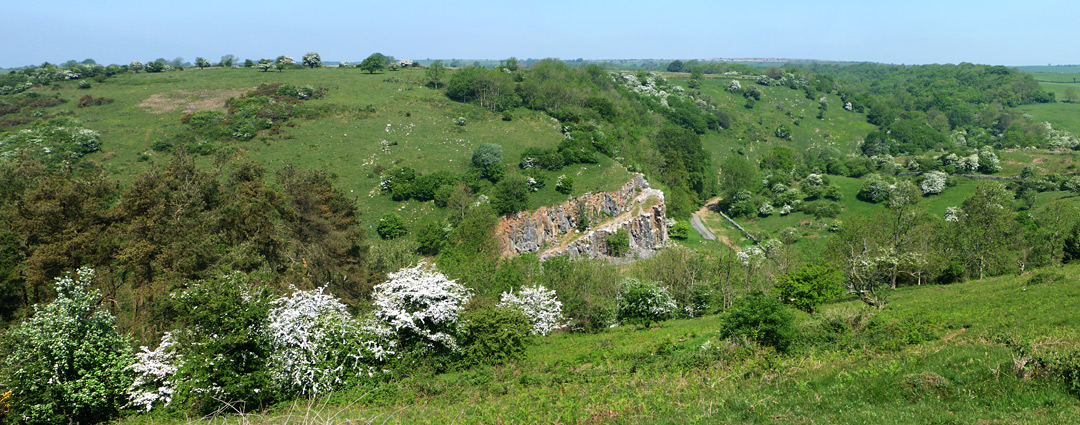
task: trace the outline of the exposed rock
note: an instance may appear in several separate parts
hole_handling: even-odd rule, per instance
[[[629,235],[631,256],[648,256],[650,252],[667,244],[666,208],[663,191],[652,189],[642,175],[638,174],[617,191],[609,192],[588,193],[559,205],[543,207],[535,211],[518,213],[501,219],[496,229],[502,256],[515,256],[523,253],[540,251],[540,260],[562,255],[594,257],[608,256],[609,249],[606,238],[620,229],[626,229]],[[582,233],[575,232],[584,217],[595,226]]]

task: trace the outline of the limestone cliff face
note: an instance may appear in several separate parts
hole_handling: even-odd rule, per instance
[[[663,192],[651,188],[642,175],[638,174],[618,190],[613,192],[588,193],[556,206],[542,207],[535,211],[518,213],[514,215],[503,217],[497,225],[496,232],[503,256],[515,256],[523,253],[540,251],[541,260],[560,255],[583,256],[591,258],[608,256],[609,249],[606,238],[620,229],[626,229],[630,238],[631,255],[646,256],[653,250],[661,247],[667,243],[666,209]],[[584,217],[594,226],[582,233],[575,230]]]

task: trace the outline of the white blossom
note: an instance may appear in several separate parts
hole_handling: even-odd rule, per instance
[[[941,193],[944,189],[946,185],[947,176],[944,172],[938,171],[931,171],[924,174],[924,178],[920,186],[921,189],[924,195],[935,194]]]
[[[964,212],[958,207],[953,207],[947,207],[945,211],[944,218],[946,222],[959,222]]]
[[[388,275],[389,280],[374,287],[375,318],[391,327],[402,341],[419,343],[430,348],[444,347],[456,351],[458,347],[453,335],[462,309],[471,297],[471,291],[453,280],[448,279],[425,261],[412,268],[406,268]]]
[[[167,332],[163,336],[157,349],[151,350],[145,346],[141,346],[141,352],[135,354],[137,362],[127,367],[138,375],[128,389],[129,406],[150,412],[157,402],[162,408],[169,405],[176,388],[177,381],[175,375],[178,369],[182,364],[182,356],[176,352],[174,339],[171,333]]]
[[[565,326],[565,320],[562,314],[562,304],[557,298],[555,291],[546,289],[542,284],[534,287],[523,287],[516,295],[512,291],[501,293],[501,301],[497,306],[502,307],[508,307],[520,310],[533,324],[532,333],[540,335],[547,335],[554,330]]]

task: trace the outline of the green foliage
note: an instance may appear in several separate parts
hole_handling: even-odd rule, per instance
[[[382,215],[378,220],[376,231],[382,239],[394,239],[405,235],[408,231],[406,222],[401,216],[393,213],[389,213]]]
[[[531,333],[532,323],[520,310],[512,308],[489,307],[467,313],[463,318],[461,344],[464,355],[470,363],[495,365],[522,360],[526,354],[526,349],[534,339]]]
[[[471,159],[471,163],[473,167],[484,169],[497,164],[501,164],[503,159],[503,151],[502,146],[495,144],[487,143],[479,146],[475,149]]]
[[[447,231],[447,226],[440,220],[429,217],[422,220],[417,224],[415,234],[417,245],[417,252],[422,255],[431,256],[438,255],[441,250],[448,246],[449,240],[449,235]]]
[[[101,307],[102,297],[98,290],[89,290],[94,274],[93,269],[81,268],[74,279],[69,274],[56,280],[56,299],[45,305],[35,305],[33,317],[4,333],[1,367],[3,387],[12,392],[3,413],[10,414],[13,423],[42,424],[103,422],[115,416],[126,401],[126,389],[133,379],[126,367],[134,361],[127,339],[118,334],[112,314]]]
[[[688,221],[677,221],[674,226],[668,229],[668,235],[672,238],[678,240],[685,240],[689,237],[690,233],[690,225]]]
[[[620,228],[606,237],[605,238],[605,242],[607,246],[607,252],[610,256],[617,257],[621,257],[628,253],[630,248],[629,243],[629,234],[624,228]]]
[[[574,180],[572,176],[560,175],[556,182],[555,186],[555,190],[560,193],[567,195],[571,193],[573,189]]]
[[[601,262],[579,261],[564,256],[549,259],[543,263],[543,269],[539,280],[559,294],[559,298],[563,305],[563,314],[568,320],[570,329],[579,332],[598,332],[616,323],[616,304],[621,278],[613,265]]]
[[[492,190],[490,201],[493,208],[498,215],[509,215],[524,210],[527,206],[529,186],[525,178],[519,175],[513,175],[498,182]]]
[[[373,53],[362,61],[357,67],[372,74],[385,68],[387,64],[387,60],[386,56],[380,53]]]
[[[446,71],[442,61],[440,60],[436,60],[428,66],[428,67],[425,71],[425,77],[428,79],[429,83],[433,85],[435,89],[439,89],[439,84],[443,77]]]
[[[676,302],[667,289],[661,286],[658,282],[628,278],[621,283],[617,304],[617,319],[619,323],[633,325],[640,325],[647,328],[653,323],[661,322],[675,317],[677,310]]]
[[[72,164],[78,161],[83,157],[100,149],[100,136],[97,132],[82,127],[81,122],[68,118],[58,118],[40,122],[29,128],[20,131],[8,133],[0,141],[0,162],[25,154],[40,159],[51,166],[58,166],[65,163]]]
[[[741,297],[735,301],[731,308],[724,316],[720,332],[725,338],[734,338],[745,337],[766,346],[772,347],[781,352],[787,352],[798,336],[798,331],[794,323],[794,316],[780,301],[761,292],[751,292]]]
[[[177,386],[173,403],[198,414],[209,414],[226,405],[246,411],[253,411],[277,401],[282,394],[274,391],[273,373],[268,366],[271,353],[264,329],[270,307],[270,298],[267,287],[256,284],[239,272],[223,277],[206,280],[181,291],[174,299],[175,319],[180,326],[176,334],[184,361],[176,375],[184,377]]]
[[[797,270],[778,276],[776,283],[776,287],[783,301],[792,305],[801,310],[812,313],[820,305],[840,295],[843,290],[843,273],[828,263],[807,263]]]

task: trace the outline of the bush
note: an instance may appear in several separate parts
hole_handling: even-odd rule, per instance
[[[605,242],[607,245],[608,254],[613,257],[621,257],[629,252],[629,233],[624,229],[620,228],[615,232],[609,235],[605,238]]]
[[[415,267],[403,269],[388,275],[389,280],[375,286],[373,296],[375,308],[374,316],[383,324],[390,327],[389,331],[395,334],[403,347],[418,347],[439,351],[458,351],[458,345],[455,338],[459,316],[464,306],[471,297],[471,291],[458,283],[449,279],[432,266],[422,261]]]
[[[615,304],[619,292],[620,276],[615,266],[606,262],[576,261],[564,256],[550,259],[544,262],[541,277],[551,288],[559,294],[563,305],[562,311],[567,320],[569,328],[574,331],[593,332],[605,329],[616,323]]]
[[[256,410],[277,401],[280,393],[272,390],[275,382],[272,371],[268,366],[271,354],[265,330],[270,304],[270,296],[265,286],[255,284],[240,272],[223,277],[209,280],[194,285],[175,296],[175,313],[180,322],[180,330],[172,333],[177,337],[183,362],[176,374],[181,377],[174,398],[198,414],[209,414],[229,403],[231,407],[247,411]]]
[[[503,159],[502,148],[500,145],[487,143],[479,146],[475,149],[471,159],[472,166],[477,168],[484,169],[495,164],[501,164]]]
[[[668,234],[671,238],[679,240],[686,240],[689,236],[690,226],[689,222],[685,221],[677,221],[674,226],[668,229]]]
[[[491,200],[491,204],[497,214],[502,215],[509,215],[524,210],[527,205],[527,199],[529,191],[529,185],[527,181],[524,177],[518,175],[514,175],[498,182],[492,190]]]
[[[728,313],[724,316],[721,328],[721,333],[725,338],[738,337],[745,337],[766,346],[772,347],[781,352],[786,352],[797,337],[797,330],[794,325],[794,316],[779,300],[767,296],[761,292],[751,292],[736,300]]]
[[[655,322],[659,322],[675,317],[677,307],[674,299],[668,291],[656,282],[629,278],[624,280],[620,288],[617,304],[617,320],[624,324],[638,324],[648,327]]]
[[[777,288],[783,301],[792,305],[801,310],[812,313],[817,306],[836,297],[842,293],[843,273],[829,264],[808,264],[803,265],[800,269],[778,276],[776,284]]]
[[[378,219],[377,232],[381,238],[386,240],[393,239],[403,236],[407,233],[406,221],[400,216],[394,213],[388,213],[383,215]]]
[[[35,305],[33,317],[8,331],[4,339],[2,365],[5,386],[11,390],[10,416],[28,424],[89,423],[105,421],[113,417],[124,402],[127,388],[132,381],[131,374],[124,369],[134,361],[127,340],[118,334],[113,317],[107,310],[101,308],[101,294],[98,290],[88,291],[94,272],[89,268],[80,268],[74,280],[69,274],[56,280],[57,299],[46,305]]]
[[[294,289],[292,296],[275,299],[269,312],[269,321],[266,327],[271,352],[270,361],[276,385],[287,395],[316,396],[329,393],[344,386],[358,378],[373,377],[381,370],[375,367],[383,362],[385,356],[392,353],[382,346],[378,338],[367,333],[346,311],[346,306],[335,297],[324,293],[325,287],[310,291],[301,291]]]
[[[532,340],[531,330],[532,325],[524,313],[517,309],[496,307],[497,308],[486,308],[467,314],[463,320],[462,333],[462,345],[465,356],[471,363],[496,365],[524,359],[527,346]]]
[[[541,285],[533,287],[522,287],[518,293],[508,292],[501,293],[501,300],[498,306],[520,310],[532,322],[532,334],[545,335],[565,325],[565,320],[562,314],[562,303],[557,299],[555,290],[549,290]]]
[[[564,194],[570,194],[573,188],[574,181],[573,177],[571,177],[564,175],[560,175],[556,182],[555,189],[558,192]]]
[[[439,220],[429,217],[420,221],[416,227],[415,236],[417,244],[417,252],[422,255],[431,256],[437,255],[449,244],[449,228]]]

